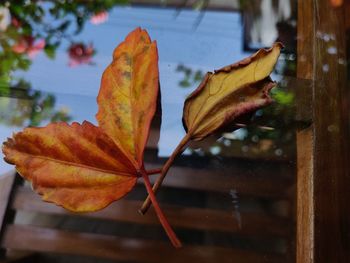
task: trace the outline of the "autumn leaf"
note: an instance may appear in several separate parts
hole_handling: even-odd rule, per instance
[[[186,100],[184,104],[183,115],[183,124],[187,133],[171,155],[163,167],[162,172],[153,187],[154,193],[158,190],[176,156],[183,151],[187,143],[191,140],[201,140],[226,126],[231,123],[238,117],[244,114],[252,112],[273,102],[268,93],[276,84],[271,80],[269,76],[273,70],[283,46],[281,43],[275,43],[271,49],[262,49],[251,56],[243,60],[215,71],[207,73],[199,86]],[[141,207],[140,212],[145,213],[150,205],[150,200],[148,197]]]
[[[155,40],[152,44],[146,31],[141,31],[137,34],[130,34],[123,43],[120,44],[113,54],[113,61],[105,71],[102,77],[100,92],[97,98],[99,109],[96,117],[100,126],[114,141],[136,165],[140,169],[142,165],[143,155],[144,150],[148,136],[150,123],[156,110],[159,78],[158,75],[158,63],[153,63],[159,59]]]
[[[43,200],[56,203],[71,211],[80,212],[95,211],[103,208],[113,201],[122,197],[132,189],[136,182],[136,169],[128,159],[107,135],[99,128],[86,121],[81,124],[75,123],[71,125],[64,123],[54,123],[42,128],[27,128],[7,140],[3,145],[3,152],[8,163],[15,164],[19,174],[27,180],[32,182],[34,190],[43,195]]]
[[[276,43],[272,48],[267,50],[263,49],[260,50],[252,56],[239,62],[215,71],[214,73],[208,72],[199,87],[185,100],[183,115],[183,123],[186,130],[192,140],[200,140],[212,134],[216,131],[232,121],[239,116],[245,113],[251,112],[272,102],[271,98],[269,97],[268,92],[276,85],[269,77],[276,63],[282,47],[281,43]]]
[[[174,246],[178,247],[182,245],[172,230],[161,210],[153,194],[143,160],[143,153],[149,134],[150,124],[156,110],[159,85],[157,45],[155,41],[151,42],[147,32],[138,28],[127,36],[125,40],[114,50],[112,62],[103,73],[100,90],[97,100],[99,108],[96,116],[99,127],[88,122],[68,124],[63,122],[50,124],[41,128],[27,128],[7,140],[3,145],[3,151],[7,162],[15,165],[20,175],[31,182],[34,190],[42,195],[43,200],[55,203],[74,212],[96,211],[119,199],[128,193],[134,186],[138,177],[142,177],[148,192],[151,196],[158,217]]]

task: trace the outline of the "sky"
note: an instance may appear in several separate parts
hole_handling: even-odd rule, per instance
[[[161,137],[159,143],[159,156],[168,156],[185,134],[181,123],[183,103],[187,95],[197,87],[181,88],[178,83],[184,76],[175,70],[180,63],[195,70],[211,71],[233,63],[250,54],[243,52],[243,47],[241,18],[239,13],[219,12],[206,11],[198,26],[196,26],[200,15],[199,11],[184,10],[179,13],[174,9],[166,8],[117,7],[110,12],[108,21],[104,24],[94,25],[88,22],[82,32],[76,39],[93,44],[97,51],[93,59],[94,65],[86,65],[75,67],[68,67],[67,45],[58,50],[55,60],[50,60],[42,53],[35,57],[29,71],[16,73],[31,82],[33,89],[54,93],[57,101],[57,107],[68,107],[74,120],[80,122],[85,119],[95,123],[95,115],[97,111],[96,96],[98,92],[102,73],[106,66],[111,62],[113,49],[121,42],[130,31],[139,26],[147,30],[152,39],[157,40],[159,55],[160,80],[162,96],[162,120]],[[3,141],[19,128],[0,126],[0,140]],[[3,161],[1,156],[0,165],[0,175],[12,168]]]

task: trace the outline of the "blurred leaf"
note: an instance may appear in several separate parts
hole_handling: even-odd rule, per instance
[[[71,22],[70,20],[67,20],[63,22],[56,28],[56,30],[60,31],[64,32],[62,31],[66,31],[66,29],[70,26]]]
[[[44,49],[44,51],[48,58],[49,57],[50,59],[54,59],[56,54],[56,47],[53,45],[46,45]]]
[[[285,105],[290,105],[294,102],[294,98],[295,98],[294,94],[290,92],[287,92],[279,89],[274,92],[273,93],[273,98],[275,99],[277,103]]]

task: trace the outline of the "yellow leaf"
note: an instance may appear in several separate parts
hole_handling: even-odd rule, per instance
[[[148,136],[150,124],[156,109],[159,85],[158,78],[158,59],[156,43],[150,41],[147,31],[137,28],[128,35],[125,40],[115,49],[112,62],[105,71],[102,78],[100,92],[98,98],[99,110],[97,116],[100,125],[98,127],[86,121],[81,124],[53,123],[41,128],[28,128],[8,139],[3,145],[3,151],[7,162],[15,164],[18,172],[26,179],[32,182],[33,187],[38,193],[43,195],[43,200],[55,203],[73,211],[93,211],[101,209],[110,203],[122,197],[132,189],[142,170],[145,174],[143,163],[143,152]]]
[[[156,102],[159,88],[158,57],[156,42],[151,41],[146,31],[138,28],[128,35],[124,42],[119,45],[114,52],[112,62],[103,73],[100,91],[97,99],[99,107],[96,117],[100,126],[114,141],[125,153],[130,159],[135,161],[136,166],[141,167],[144,150],[148,136],[150,124],[156,109]]]
[[[243,114],[257,109],[270,103],[271,99],[268,94],[269,90],[276,85],[269,77],[278,59],[282,45],[281,43],[275,43],[271,49],[262,49],[253,55],[237,63],[227,66],[212,73],[207,73],[204,79],[197,89],[186,99],[184,107],[183,118],[183,123],[188,134],[192,140],[200,140],[210,135],[227,124],[231,122],[237,117]]]

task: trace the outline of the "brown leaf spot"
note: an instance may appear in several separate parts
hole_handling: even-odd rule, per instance
[[[124,71],[122,74],[124,78],[128,79],[129,81],[131,78],[131,72],[127,71]]]
[[[124,59],[126,65],[127,64],[129,66],[131,66],[132,62],[132,58],[131,58],[130,54],[126,53],[128,52],[123,52],[122,55]]]

